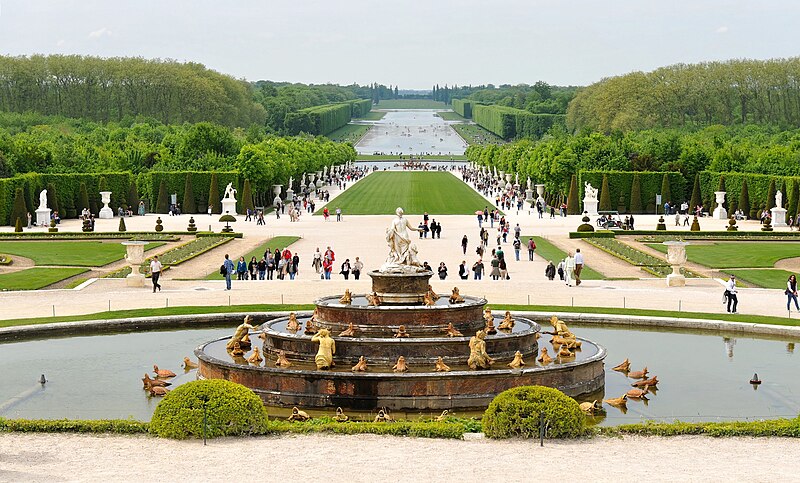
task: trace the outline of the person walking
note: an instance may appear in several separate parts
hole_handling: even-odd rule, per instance
[[[575,253],[574,257],[575,265],[575,270],[574,268],[576,286],[579,286],[581,283],[580,275],[584,264],[584,260],[583,255],[578,247]]]
[[[472,269],[473,273],[474,271],[474,280],[481,280],[482,278],[482,274],[484,271],[485,267],[483,263],[481,258],[480,258],[473,264]]]
[[[326,256],[323,260],[322,264],[323,270],[323,278],[326,280],[330,280],[333,264],[333,260],[327,257]]]
[[[491,268],[490,276],[492,280],[498,280],[500,277],[500,268],[499,270],[500,261],[496,253],[490,262]]]
[[[361,272],[362,272],[363,268],[363,262],[360,261],[359,257],[356,257],[354,263],[353,262],[352,273],[353,275],[355,280],[359,280]]]
[[[258,280],[262,280],[261,281],[265,280],[265,277],[267,269],[267,264],[266,260],[263,256],[262,258],[257,264],[258,276]]]
[[[468,238],[466,234],[462,237],[461,243],[462,249],[463,254],[466,254],[467,250],[468,242]]]
[[[547,266],[546,267],[545,272],[545,276],[549,279],[547,280],[553,281],[555,277],[556,273],[556,268],[553,263],[552,261],[549,261]]]
[[[731,275],[729,279],[725,284],[725,289],[724,296],[727,300],[727,313],[737,313],[738,300],[737,293],[736,284],[736,280],[735,275]]]
[[[518,222],[514,228],[514,234],[515,238],[519,239],[521,234],[521,228]]]
[[[299,257],[295,252],[287,262],[287,271],[290,277],[290,280],[294,280],[298,272],[299,268]]]
[[[335,211],[336,217],[336,221],[339,222],[341,221],[342,217],[342,211],[340,207],[337,207]]]
[[[221,272],[225,272],[223,274],[225,278],[226,284],[226,290],[231,290],[231,277],[235,270],[235,267],[233,263],[230,259],[228,254],[225,254],[225,258],[223,264],[221,268]]]
[[[247,265],[243,256],[240,257],[236,266],[237,280],[247,280]]]
[[[439,266],[437,271],[440,280],[445,280],[447,276],[447,268],[444,262],[442,261]]]
[[[349,280],[349,277],[351,269],[351,265],[348,258],[342,263],[341,267],[340,274],[342,274],[345,280]]]
[[[161,285],[159,284],[159,280],[162,269],[163,268],[161,263],[159,260],[158,255],[153,257],[150,263],[150,267],[151,279],[153,286],[153,294],[156,290],[161,291]]]
[[[521,240],[517,237],[516,236],[512,244],[514,249],[516,261],[520,261],[520,258]]]
[[[500,258],[498,264],[498,266],[500,274],[500,279],[502,280],[506,280],[510,279],[510,275],[509,277],[508,272],[506,261],[504,258]]]
[[[574,279],[575,259],[570,251],[565,259],[564,263],[565,281],[566,285],[571,287]]]
[[[312,262],[312,266],[315,270],[318,275],[321,272],[322,264],[322,254],[319,249],[318,246],[313,256]]]
[[[793,274],[788,277],[787,283],[787,287],[784,293],[788,296],[787,303],[787,311],[790,311],[791,302],[793,301],[797,311],[800,312],[800,304],[798,304],[798,300],[797,283],[796,276]]]
[[[529,238],[527,243],[528,255],[528,259],[529,261],[533,261],[535,257],[535,253],[536,245],[534,240],[532,236],[531,238]]]
[[[264,257],[266,264],[266,280],[272,280],[275,268],[275,261],[274,257],[272,253],[268,248],[265,252]]]
[[[459,276],[461,280],[467,280],[469,276],[468,270],[466,268],[466,261],[462,260],[461,264],[459,266]]]

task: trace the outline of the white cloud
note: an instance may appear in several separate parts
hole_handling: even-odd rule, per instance
[[[729,30],[727,26],[719,26],[715,31],[715,33],[720,34],[726,33]]]
[[[91,38],[99,38],[105,36],[111,36],[113,32],[106,27],[103,27],[98,30],[93,31],[89,33],[88,37]]]

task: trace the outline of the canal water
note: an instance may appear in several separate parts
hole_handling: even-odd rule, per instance
[[[356,144],[355,148],[359,154],[410,155],[418,156],[423,155],[464,155],[467,144],[456,132],[450,124],[437,115],[435,110],[397,110],[388,112],[381,120],[374,122],[369,132]]]

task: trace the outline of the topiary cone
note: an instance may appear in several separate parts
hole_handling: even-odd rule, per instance
[[[161,217],[159,216],[156,221],[155,231],[158,232],[162,232],[164,228],[163,229]]]
[[[120,217],[118,231],[120,232],[124,232],[126,231],[126,227],[125,220],[123,217]]]
[[[690,231],[701,231],[699,222],[697,216],[694,216],[694,218],[692,224],[690,228]]]

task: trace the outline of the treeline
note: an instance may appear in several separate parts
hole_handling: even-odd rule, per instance
[[[713,125],[758,124],[794,128],[800,124],[800,58],[757,60],[734,60],[693,64],[679,64],[661,68],[648,73],[638,72],[605,79],[580,90],[569,105],[567,118],[570,129],[606,132],[647,129],[659,127],[699,127]]]
[[[317,135],[326,135],[348,124],[352,118],[364,117],[372,108],[372,101],[368,99],[359,99],[341,103],[324,105],[303,109],[293,113],[287,113],[285,123],[285,129],[289,135],[296,135],[302,133]]]
[[[182,63],[167,60],[134,58],[102,58],[72,55],[35,55],[28,57],[0,56],[0,111],[13,112],[34,112],[42,114],[86,119],[101,122],[121,121],[126,118],[147,117],[166,123],[210,121],[227,126],[245,126],[264,123],[265,112],[262,106],[254,102],[249,83],[208,69],[198,63]]]
[[[434,85],[433,99],[443,101],[455,107],[457,100],[464,101],[469,101],[473,104],[491,104],[525,110],[535,114],[565,114],[570,102],[574,97],[578,88],[573,86],[552,86],[541,80],[532,85],[522,84],[514,86],[504,85],[497,87],[490,85],[453,87],[440,89]]]
[[[564,120],[564,115],[554,114],[535,114],[524,110],[496,105],[470,104],[472,115],[475,122],[482,127],[502,138],[508,140],[515,138],[523,138],[538,139],[554,127],[563,129],[565,127]]]
[[[548,192],[566,194],[569,188],[570,177],[582,171],[631,171],[680,172],[690,184],[701,171],[750,173],[774,176],[800,176],[800,129],[782,131],[776,127],[751,126],[713,126],[693,132],[677,129],[630,131],[623,134],[608,135],[597,133],[573,135],[559,134],[546,136],[540,141],[523,140],[505,145],[470,146],[466,152],[468,160],[507,171],[519,171],[522,178],[531,177],[534,182],[546,184]],[[676,199],[687,198],[689,193],[672,192]]]

